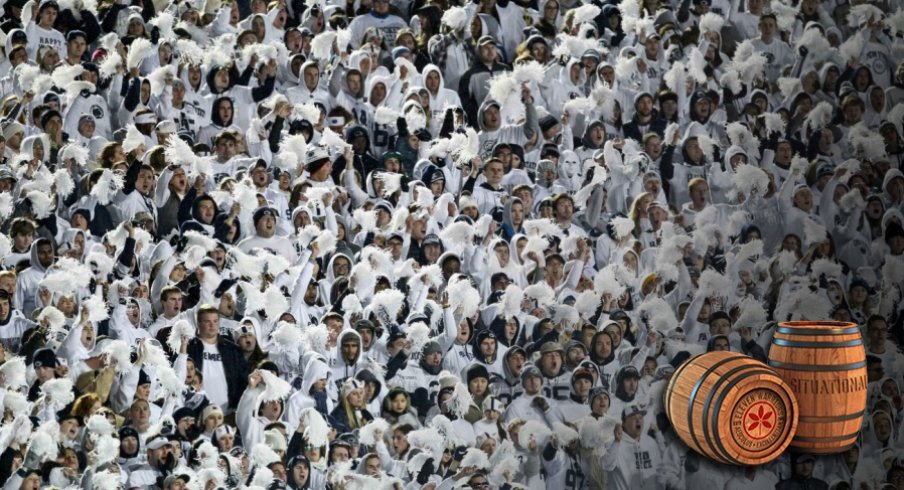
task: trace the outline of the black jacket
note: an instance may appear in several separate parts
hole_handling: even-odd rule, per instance
[[[228,388],[229,407],[235,410],[246,387],[249,374],[248,366],[238,346],[220,335],[217,345],[222,361]],[[203,359],[204,347],[200,338],[194,338],[189,341],[188,350],[188,356],[193,362],[196,369],[203,372]]]

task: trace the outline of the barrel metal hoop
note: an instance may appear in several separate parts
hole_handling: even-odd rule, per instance
[[[826,437],[801,437],[795,436],[791,444],[802,442],[809,443],[840,442],[859,437],[860,431],[840,436]]]
[[[666,413],[670,420],[672,416],[669,406],[670,404],[669,402],[680,374],[690,363],[691,358],[682,363],[678,368],[673,374],[670,378],[668,386],[665,394],[666,398],[664,402]]]
[[[773,338],[772,343],[779,346],[786,347],[824,348],[843,348],[863,345],[862,339],[859,338],[854,340],[839,342],[823,342],[801,341]]]
[[[855,419],[863,416],[865,412],[864,411],[861,411],[851,414],[835,416],[799,416],[799,422],[808,423],[842,422]]]
[[[865,361],[848,364],[838,365],[814,365],[787,363],[777,361],[769,360],[769,365],[776,368],[799,371],[816,372],[821,372],[844,371],[863,368],[867,365]]]
[[[765,374],[775,376],[773,371],[765,369],[760,369],[755,366],[746,366],[754,369],[731,380],[730,382],[719,395],[714,404],[714,413],[719,413],[722,408],[722,404],[727,394],[739,381],[758,374]],[[716,392],[716,388],[726,379],[722,378],[713,388],[707,400],[704,415],[709,410],[712,395]],[[728,455],[728,451],[724,448],[721,439],[715,439],[715,446],[724,454]],[[710,442],[709,433],[706,428],[707,424],[705,416],[704,417],[704,436],[710,445],[714,445]],[[718,426],[718,417],[712,421],[713,433],[717,432]],[[734,456],[729,459],[739,462]],[[734,370],[725,377],[741,369]]]
[[[688,405],[688,429],[693,428],[693,407],[694,401],[698,392],[706,378],[716,370],[719,367],[734,361],[741,360],[742,358],[733,356],[723,359],[709,367],[700,377],[694,387],[690,395]],[[691,431],[691,437],[694,443],[697,444],[700,453],[705,453],[703,446],[697,439],[695,431]],[[705,428],[705,414],[702,421]],[[703,408],[706,409],[709,403]],[[746,363],[744,366],[748,366]]]
[[[812,336],[827,335],[840,335],[859,334],[860,330],[857,328],[839,328],[817,329],[794,328],[784,327],[777,327],[776,333],[796,335],[808,335]]]

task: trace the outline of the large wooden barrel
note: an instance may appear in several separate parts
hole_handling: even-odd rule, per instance
[[[832,454],[844,451],[854,444],[862,427],[862,421],[867,402],[867,376],[865,351],[860,331],[855,323],[805,321],[780,323],[775,332],[769,354],[769,365],[781,375],[795,394],[800,410],[799,423],[796,434],[791,444],[791,449],[814,454]]]
[[[798,417],[797,403],[791,390],[773,370],[763,363],[741,354],[721,351],[702,354],[688,360],[678,368],[671,378],[664,394],[665,412],[679,437],[693,450],[718,462],[737,465],[757,465],[766,463],[778,457],[790,444],[796,428]]]

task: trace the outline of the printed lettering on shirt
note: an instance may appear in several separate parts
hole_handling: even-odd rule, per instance
[[[650,455],[648,451],[640,451],[634,453],[635,457],[635,463],[636,469],[652,469],[652,463]]]
[[[217,353],[204,352],[203,355],[203,359],[207,361],[216,362],[222,362],[222,358],[221,354]]]

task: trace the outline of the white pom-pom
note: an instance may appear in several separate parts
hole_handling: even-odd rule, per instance
[[[336,32],[332,31],[324,31],[315,36],[311,41],[311,55],[312,59],[323,60],[327,60],[332,56],[334,42],[337,36]]]
[[[404,116],[408,130],[412,134],[426,128],[427,120],[422,110],[416,108],[407,111]]]
[[[821,243],[827,239],[827,231],[825,227],[814,220],[809,218],[804,221],[804,229],[805,241],[808,246],[812,244]]]
[[[382,418],[378,417],[359,430],[359,442],[364,445],[369,446],[374,446],[377,442],[376,433],[384,434],[388,433],[390,427],[388,422]]]
[[[861,35],[852,35],[839,46],[839,51],[844,61],[858,61],[862,54],[864,48],[865,40]]]
[[[324,229],[313,242],[317,244],[317,254],[315,258],[321,258],[335,251],[337,243],[337,237],[329,229]]]
[[[578,25],[587,22],[593,22],[596,17],[600,14],[601,10],[598,6],[591,4],[586,4],[574,9],[573,10],[574,16],[573,21],[573,25]]]
[[[461,7],[454,6],[447,9],[443,14],[441,19],[441,23],[449,27],[454,31],[462,30],[466,27],[469,17],[467,11]]]
[[[296,352],[304,337],[301,329],[294,324],[283,321],[279,321],[276,330],[273,331],[270,338],[272,343],[273,350],[277,352],[288,353]]]
[[[88,321],[93,322],[99,322],[107,319],[109,316],[107,309],[106,303],[103,298],[97,295],[92,295],[83,301],[82,306],[84,308],[88,311]]]
[[[9,217],[12,213],[13,209],[13,200],[12,195],[8,192],[0,193],[0,220],[4,220]],[[4,258],[7,254],[3,254]]]
[[[411,446],[420,449],[430,455],[436,460],[440,458],[445,448],[445,441],[443,437],[436,428],[428,427],[422,429],[411,431],[407,436],[408,441]]]
[[[375,112],[374,116],[374,120],[377,124],[386,125],[396,125],[398,118],[402,116],[400,113],[388,107],[380,106]]]
[[[824,101],[822,101],[810,110],[804,122],[804,128],[810,131],[817,131],[827,126],[831,121],[833,109],[832,105]]]
[[[699,287],[698,293],[706,298],[713,297],[717,297],[722,298],[727,297],[731,290],[731,283],[727,277],[711,269],[707,269],[702,272],[698,281]]]
[[[263,443],[256,443],[251,450],[251,460],[253,464],[258,472],[262,469],[265,469],[270,463],[281,461],[281,457],[273,451],[270,447]],[[272,478],[272,471],[270,475]]]
[[[546,282],[540,282],[524,288],[523,293],[525,297],[529,297],[535,299],[540,306],[550,306],[556,302],[555,292]]]
[[[95,414],[88,418],[86,425],[88,431],[99,436],[112,435],[115,430],[115,428],[104,415]]]
[[[45,193],[37,190],[27,192],[27,198],[31,205],[32,211],[36,219],[40,220],[48,217],[53,211],[53,206],[54,206],[52,198]]]
[[[373,311],[377,314],[384,326],[387,326],[395,321],[404,304],[405,296],[401,291],[387,289],[375,294],[371,304]]]
[[[136,127],[134,124],[128,124],[126,128],[127,132],[125,138],[122,143],[123,151],[128,154],[146,143],[144,136]]]
[[[555,422],[552,424],[553,432],[560,446],[565,446],[569,444],[573,441],[579,439],[580,436],[576,430],[569,426],[559,422]]]
[[[467,449],[463,458],[459,465],[462,468],[474,467],[478,470],[490,469],[490,463],[488,457],[484,451],[478,448],[472,448]]]
[[[326,422],[320,413],[315,408],[311,407],[302,411],[301,416],[301,420],[304,426],[304,436],[307,442],[316,447],[326,446],[329,441],[329,428]]]
[[[57,330],[61,328],[65,325],[65,317],[61,311],[52,306],[48,306],[43,308],[37,318],[38,322],[40,323],[46,320],[50,330]]]
[[[520,446],[527,449],[532,439],[536,441],[539,447],[545,446],[547,440],[552,433],[550,429],[543,423],[535,420],[529,420],[519,429],[517,439]]]
[[[110,203],[114,194],[123,188],[123,179],[121,175],[116,174],[109,169],[104,169],[101,174],[96,183],[92,188],[90,194],[97,199],[98,203],[102,205],[106,205]]]
[[[52,404],[61,409],[74,401],[73,382],[67,378],[56,378],[44,382],[41,386],[41,392]]]
[[[179,320],[174,323],[167,338],[167,344],[171,350],[173,352],[177,353],[181,351],[183,339],[184,338],[192,339],[195,335],[195,330],[191,323],[183,319],[184,320]]]
[[[309,325],[303,332],[304,336],[303,337],[304,343],[307,349],[321,354],[326,355],[327,351],[326,347],[329,337],[329,331],[325,324]]]
[[[154,48],[154,45],[146,38],[139,37],[134,39],[129,48],[127,59],[127,68],[131,69],[139,67],[145,58],[151,55]]]
[[[500,300],[500,306],[499,315],[507,319],[515,317],[521,313],[521,306],[524,298],[524,294],[521,288],[515,284],[510,284],[505,290]]]
[[[768,316],[767,312],[760,302],[755,298],[751,296],[741,301],[739,305],[739,315],[733,326],[736,329],[744,327],[754,329],[760,329],[768,320]]]
[[[328,147],[332,153],[343,153],[348,147],[349,149],[351,145],[345,142],[342,137],[328,128],[325,128],[321,135],[320,144]]]
[[[769,186],[769,176],[762,170],[752,165],[744,164],[737,167],[734,174],[731,177],[732,182],[737,190],[748,197],[765,194]]]
[[[625,217],[617,216],[612,219],[611,222],[615,231],[616,237],[620,240],[630,237],[632,235],[635,225],[634,221]]]
[[[602,302],[600,295],[593,290],[586,290],[580,293],[579,293],[576,299],[574,307],[581,317],[585,319],[589,319],[595,314]]]
[[[20,356],[10,356],[2,366],[0,366],[0,373],[4,374],[5,382],[5,386],[14,389],[27,385],[26,376],[26,368],[25,359]],[[10,395],[8,391],[7,396]]]
[[[646,319],[648,325],[655,330],[661,333],[669,332],[679,324],[671,307],[666,301],[661,298],[655,297],[648,297],[638,306],[638,311],[642,318]]]
[[[104,346],[103,351],[107,356],[107,363],[108,365],[114,361],[116,362],[116,369],[121,372],[130,372],[133,366],[131,359],[131,347],[123,341],[118,339],[110,341]]]
[[[714,33],[720,33],[725,21],[723,16],[712,12],[708,12],[701,17],[699,21],[699,29],[702,34],[713,32]]]
[[[608,448],[614,439],[615,428],[619,422],[615,417],[609,416],[604,416],[599,419],[588,417],[583,419],[579,427],[579,433],[582,446],[587,449]]]
[[[451,281],[445,290],[448,291],[450,300],[450,307],[464,318],[469,318],[476,314],[480,304],[481,300],[479,293],[476,289],[472,287],[469,280],[460,277],[456,280]]]

